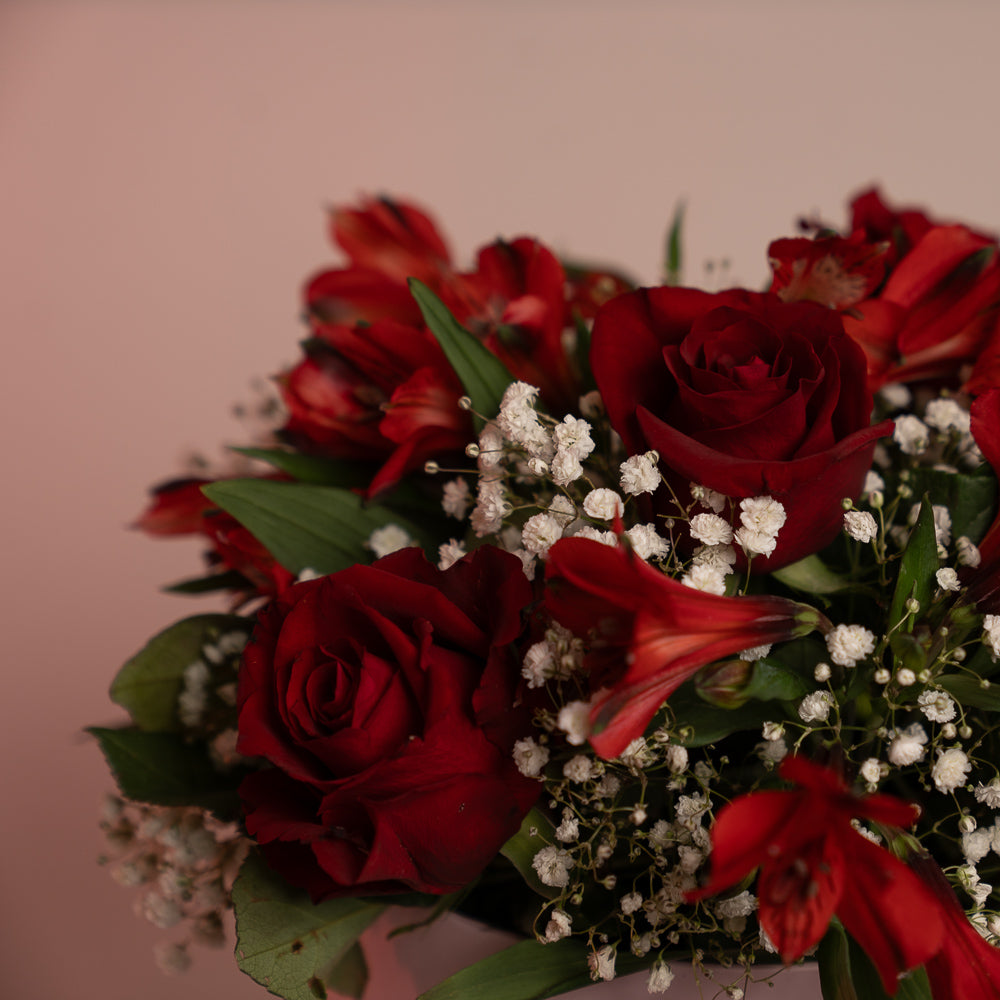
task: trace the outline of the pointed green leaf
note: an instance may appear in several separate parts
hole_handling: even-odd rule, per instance
[[[195,806],[208,809],[222,816],[234,816],[239,808],[236,789],[243,774],[221,774],[215,770],[203,747],[186,743],[173,733],[145,732],[135,729],[117,729],[92,727],[87,730],[96,737],[122,794],[132,800],[167,806]]]
[[[409,279],[410,291],[421,310],[425,322],[438,342],[472,402],[474,410],[489,419],[499,412],[500,402],[507,387],[515,380],[500,360],[494,355],[471,333],[459,324],[442,302],[426,285],[415,279]]]
[[[474,996],[477,1000],[541,1000],[589,984],[586,946],[579,940],[566,939],[544,946],[535,940],[521,942],[460,971],[420,996],[417,1000],[468,1000]]]
[[[819,556],[815,554],[772,572],[772,576],[790,588],[811,594],[831,594],[856,587],[856,583],[846,576],[835,572],[823,563]]]
[[[758,660],[754,665],[753,672],[749,683],[742,693],[748,698],[764,701],[796,701],[812,690],[813,686],[807,682],[801,674],[779,662],[770,658]]]
[[[967,708],[978,708],[993,711],[1000,710],[1000,684],[983,681],[973,676],[961,674],[938,677],[937,684],[954,697],[958,703]]]
[[[163,590],[168,593],[187,595],[198,595],[223,590],[247,590],[251,586],[244,575],[236,571],[225,571],[209,574],[205,576],[185,579],[164,587]]]
[[[682,201],[677,203],[668,232],[666,241],[664,270],[665,276],[665,284],[675,286],[681,283],[683,259],[682,235],[685,205]]]
[[[332,573],[356,563],[370,561],[371,555],[364,544],[374,530],[391,523],[400,526],[416,539],[421,538],[419,529],[396,513],[374,504],[366,505],[359,496],[347,490],[310,484],[278,482],[258,479],[236,479],[217,482],[203,488],[205,495],[246,527],[286,569],[297,574],[308,568],[322,574]]]
[[[851,973],[848,938],[840,922],[833,920],[820,943],[817,954],[821,989],[823,1000],[858,1000],[858,995],[854,988]]]
[[[980,541],[993,521],[997,505],[997,480],[992,470],[985,465],[973,473],[958,473],[928,467],[915,469],[910,485],[916,495],[928,494],[932,503],[947,507],[951,516],[953,537],[966,536],[976,543]]]
[[[221,614],[210,614],[190,617],[176,623],[152,638],[144,648],[125,663],[113,681],[110,692],[111,700],[126,709],[139,729],[154,731],[175,731],[179,729],[176,707],[183,683],[184,670],[201,657],[202,646],[213,642],[224,632],[236,630],[248,633],[252,624],[245,618]]]
[[[244,864],[233,887],[233,897],[237,934],[236,956],[239,968],[274,994],[287,1000],[315,1000],[326,997],[340,983],[356,988],[362,967],[357,966],[357,956],[349,956],[359,936],[385,908],[382,904],[366,900],[344,898],[313,904],[306,892],[292,887],[269,869],[259,857],[251,855]]]
[[[372,467],[361,463],[327,459],[281,448],[230,447],[232,451],[264,462],[302,482],[349,488],[365,486],[371,479]]]
[[[917,521],[911,532],[901,563],[889,617],[890,628],[895,628],[906,614],[905,604],[911,597],[916,599],[922,608],[926,607],[932,595],[936,571],[939,565],[932,506],[925,493]]]
[[[501,848],[500,853],[509,860],[520,873],[528,885],[543,898],[552,899],[559,895],[559,890],[541,882],[532,862],[538,851],[555,841],[555,829],[549,818],[535,806],[525,816],[518,831]]]

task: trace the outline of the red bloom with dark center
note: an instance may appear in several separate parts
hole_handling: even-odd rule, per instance
[[[878,438],[892,431],[891,421],[871,426],[872,396],[865,383],[865,355],[844,331],[840,317],[832,310],[807,302],[785,304],[776,297],[737,290],[713,294],[688,288],[647,288],[614,299],[599,311],[593,330],[591,362],[610,420],[631,455],[655,449],[675,494],[686,503],[691,481],[735,499],[769,495],[784,504],[787,516],[773,554],[754,563],[773,570],[819,550],[836,536],[842,527],[842,499],[858,497]]]
[[[996,239],[962,225],[937,223],[918,210],[897,210],[887,205],[875,188],[856,197],[852,203],[852,232],[849,239],[781,240],[771,246],[775,278],[772,288],[788,300],[811,298],[843,311],[845,328],[866,353],[870,386],[874,390],[890,382],[945,378],[957,383],[969,374],[964,368],[974,362],[996,333],[1000,304],[1000,262]],[[995,370],[979,370],[971,384],[978,391],[995,382]],[[867,247],[874,254],[869,262],[852,255],[852,247],[862,254]],[[885,282],[879,288],[877,265],[888,268]],[[816,294],[828,286],[835,292],[831,295]],[[828,250],[829,258],[817,257]]]
[[[291,883],[306,888],[314,899],[412,891],[444,893],[463,888],[481,872],[513,833],[539,793],[540,784],[521,775],[512,758],[513,741],[530,731],[530,719],[513,706],[520,671],[513,651],[532,592],[517,557],[485,545],[443,572],[433,567],[417,549],[405,549],[368,566],[357,565],[327,577],[296,585],[265,608],[244,654],[239,680],[239,753],[266,759],[273,767],[252,773],[240,787],[248,827],[269,863]]]
[[[545,605],[556,620],[581,637],[594,634],[588,664],[591,674],[591,745],[604,758],[616,757],[632,740],[642,735],[654,714],[674,690],[706,664],[750,647],[786,640],[828,623],[812,608],[776,596],[722,597],[695,590],[665,576],[625,549],[610,547],[590,539],[559,540],[550,550],[546,572]]]
[[[852,828],[851,819],[862,818],[890,826],[905,827],[916,821],[916,807],[886,795],[855,796],[837,774],[795,755],[782,761],[780,775],[799,787],[789,790],[755,792],[737,799],[722,809],[712,828],[711,876],[707,885],[687,896],[691,902],[718,894],[758,868],[758,919],[786,964],[796,961],[822,938],[834,914],[873,960],[887,993],[895,994],[899,975],[922,964],[940,951],[946,927],[937,900],[910,868],[882,847],[877,846]]]

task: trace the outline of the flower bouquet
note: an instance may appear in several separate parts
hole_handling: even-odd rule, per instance
[[[363,996],[367,969],[357,938],[387,906],[410,908],[413,926],[455,910],[524,938],[505,952],[465,968],[423,996],[532,1000],[641,970],[641,992],[666,993],[679,963],[723,965],[718,991],[734,999],[781,965],[817,961],[824,998],[1000,998],[1000,904],[992,886],[1000,866],[1000,519],[995,519],[1000,452],[1000,263],[994,238],[888,205],[874,189],[855,198],[846,236],[815,220],[768,248],[774,278],[767,292],[680,287],[680,215],[669,230],[664,286],[637,289],[622,275],[562,261],[534,238],[498,241],[482,249],[472,270],[458,270],[435,223],[415,206],[382,198],[332,212],[332,234],[348,261],[307,281],[302,359],[274,379],[281,398],[227,468],[160,484],[137,525],[154,536],[199,535],[207,548],[207,571],[170,589],[228,594],[228,612],[189,616],[156,636],[119,671],[110,691],[132,724],[93,730],[119,786],[102,819],[114,876],[137,890],[138,909],[179,936],[159,949],[165,968],[185,968],[193,942],[223,943],[228,909],[235,910],[238,965],[277,997]]]

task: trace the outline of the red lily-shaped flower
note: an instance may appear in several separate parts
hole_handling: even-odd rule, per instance
[[[795,962],[822,938],[834,913],[872,959],[888,994],[895,994],[899,975],[926,962],[940,952],[946,927],[936,897],[902,861],[855,830],[851,819],[863,818],[897,828],[912,824],[919,813],[915,806],[886,795],[855,796],[838,774],[796,755],[783,760],[779,774],[798,788],[757,792],[738,798],[722,809],[712,829],[711,875],[708,885],[687,895],[690,902],[712,896],[739,882],[758,867],[759,920],[785,963]]]
[[[591,745],[604,758],[612,758],[643,733],[656,711],[674,690],[706,664],[747,648],[790,639],[829,624],[816,609],[775,596],[723,597],[692,589],[664,575],[624,548],[613,548],[590,539],[559,540],[549,552],[546,579],[546,606],[555,619],[580,636],[596,632],[588,660],[593,697],[591,703]]]
[[[926,962],[926,968],[934,1000],[964,1000],[969,997],[978,1000],[997,1000],[1000,996],[1000,949],[988,943],[970,923],[950,884],[935,861],[929,855],[921,855],[910,859],[910,865],[938,900],[940,913],[945,925],[940,951]]]

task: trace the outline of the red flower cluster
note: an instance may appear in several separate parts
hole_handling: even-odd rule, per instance
[[[596,632],[588,665],[594,694],[591,703],[591,744],[602,757],[613,758],[644,731],[660,705],[702,666],[738,651],[803,635],[828,622],[812,608],[775,596],[729,598],[697,591],[665,576],[626,550],[585,539],[568,539],[557,542],[550,551],[546,579],[546,606],[555,619],[580,636]]]
[[[239,682],[239,753],[267,760],[273,767],[248,775],[241,787],[247,826],[272,868],[319,900],[342,895],[417,891],[444,893],[462,888],[476,877],[518,827],[541,787],[518,772],[512,757],[513,742],[531,727],[513,707],[518,671],[510,649],[522,630],[521,612],[532,596],[518,558],[486,545],[444,572],[432,567],[418,549],[405,549],[368,566],[355,566],[330,576],[296,585],[265,608],[244,655]]]
[[[655,448],[674,494],[685,499],[692,481],[735,499],[769,495],[782,503],[788,516],[773,554],[758,561],[764,568],[776,569],[823,548],[840,530],[843,498],[859,495],[878,438],[892,431],[891,421],[871,426],[872,395],[865,384],[865,360],[835,312],[808,302],[785,304],[776,297],[737,290],[715,294],[684,288],[651,288],[620,296],[599,311],[593,330],[592,365],[610,419],[631,455]]]
[[[691,902],[718,894],[758,868],[759,921],[786,964],[796,961],[822,938],[834,913],[875,963],[887,994],[895,994],[901,974],[926,963],[935,1000],[961,1000],[998,995],[1000,984],[1000,951],[986,943],[973,929],[937,866],[927,858],[915,858],[912,868],[855,830],[851,821],[861,817],[889,827],[907,827],[917,819],[917,808],[887,795],[855,796],[838,774],[794,755],[783,760],[779,773],[797,788],[753,793],[734,800],[721,811],[712,829],[712,870],[708,885],[687,895]]]
[[[426,460],[460,450],[472,436],[471,421],[456,408],[462,389],[409,293],[406,279],[414,276],[429,286],[461,322],[503,361],[514,376],[538,386],[547,407],[556,414],[572,408],[581,393],[581,380],[563,338],[576,316],[591,316],[599,304],[627,287],[614,275],[585,271],[574,273],[571,281],[555,256],[535,239],[500,240],[480,250],[476,269],[463,273],[453,268],[446,244],[429,217],[411,205],[384,199],[366,201],[359,209],[337,209],[332,216],[332,238],[349,257],[348,267],[321,272],[309,281],[304,294],[312,338],[305,344],[306,359],[278,379],[290,416],[283,435],[302,449],[337,458],[361,459],[380,463],[367,490],[369,497],[391,488],[405,474],[422,467]]]
[[[1000,264],[996,239],[960,225],[935,222],[918,210],[892,209],[874,188],[857,196],[852,203],[851,235],[845,239],[822,230],[816,239],[784,239],[773,242],[768,252],[774,274],[771,289],[786,301],[813,300],[842,312],[846,331],[866,352],[870,387],[875,390],[890,382],[911,382],[941,377],[965,383],[975,393],[998,383],[1000,345],[996,339],[1000,312]]]

